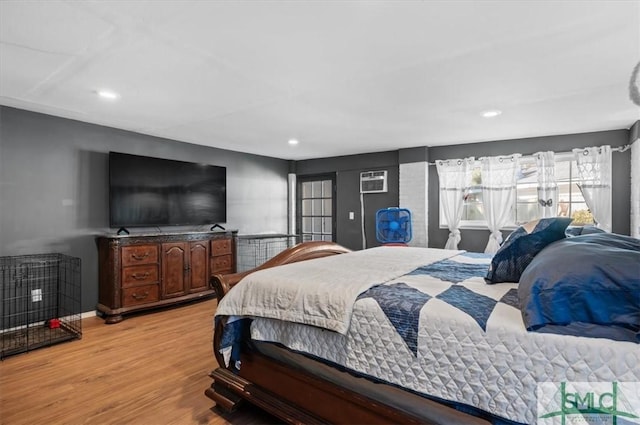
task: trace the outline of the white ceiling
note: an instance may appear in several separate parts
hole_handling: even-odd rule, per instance
[[[0,6],[0,104],[197,144],[288,159],[302,159],[399,149],[628,128],[640,117],[640,108],[628,99],[631,72],[640,59],[640,1],[202,1],[1,1]],[[122,95],[116,102],[100,99],[95,92],[106,87]],[[504,111],[498,118],[486,119],[480,114],[490,108]],[[299,146],[291,147],[286,142],[291,138],[299,139]]]

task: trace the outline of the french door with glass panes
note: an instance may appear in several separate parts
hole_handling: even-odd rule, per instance
[[[328,241],[335,241],[335,209],[336,205],[335,200],[335,174],[326,174],[328,175],[298,177],[297,198],[297,227],[301,236],[301,241],[315,241],[319,240]]]

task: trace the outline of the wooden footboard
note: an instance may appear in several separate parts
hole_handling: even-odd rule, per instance
[[[241,371],[236,370],[232,364],[227,369],[219,350],[222,334],[226,321],[221,319],[216,325],[214,336],[214,349],[216,360],[221,367],[214,370],[210,375],[214,381],[205,393],[223,411],[233,411],[244,401],[254,404],[288,423],[295,424],[335,423],[352,424],[387,424],[391,423],[448,425],[461,424],[488,424],[489,422],[460,412],[431,400],[424,399],[424,413],[419,418],[397,408],[382,403],[301,370],[295,369],[278,361],[251,350],[241,353]],[[218,301],[245,276],[255,271],[290,263],[350,252],[350,250],[331,242],[305,242],[286,250],[256,269],[230,275],[214,275],[211,284],[216,289]]]

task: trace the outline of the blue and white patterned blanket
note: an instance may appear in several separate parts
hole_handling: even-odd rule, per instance
[[[473,319],[483,331],[486,331],[487,321],[499,302],[519,309],[518,302],[517,288],[510,288],[498,299],[481,293],[474,290],[487,273],[490,256],[482,254],[464,253],[457,256],[420,267],[406,275],[389,283],[373,287],[361,294],[358,299],[371,298],[376,301],[391,323],[413,353],[417,355],[417,342],[421,311],[432,298],[445,302]],[[437,294],[430,295],[428,290],[424,292],[420,289],[420,285],[411,286],[403,281],[416,282],[412,277],[429,276],[450,285],[444,289],[442,285]],[[463,285],[468,280],[475,281],[476,285]]]

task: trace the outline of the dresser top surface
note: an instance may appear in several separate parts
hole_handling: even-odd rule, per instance
[[[238,231],[234,229],[230,230],[199,231],[186,231],[164,232],[145,232],[125,234],[122,235],[107,233],[96,236],[100,238],[117,239],[124,239],[147,238],[160,237],[158,238],[175,236],[179,237],[200,236],[216,236],[225,235],[229,236],[236,235]]]

